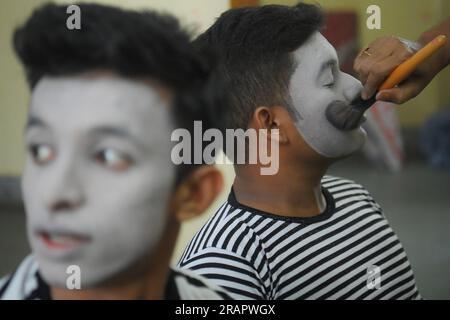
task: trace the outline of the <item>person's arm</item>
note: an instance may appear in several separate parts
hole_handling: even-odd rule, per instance
[[[354,69],[360,75],[360,79],[364,86],[362,94],[362,99],[367,99],[371,97],[386,78],[396,67],[414,54],[414,50],[408,47],[401,39],[394,37],[381,37],[372,42],[359,54],[354,63]],[[399,104],[403,103],[417,96],[428,84],[434,77],[438,73],[450,63],[450,41],[447,41],[446,45],[435,53],[430,58],[420,65],[416,71],[407,79],[395,88],[381,91],[377,95],[377,100],[393,102]],[[419,38],[418,45],[423,46],[432,40],[437,36],[442,34],[450,38],[450,18],[442,23],[425,32]]]
[[[420,37],[418,41],[422,46],[428,43],[432,40],[439,35],[446,35],[450,39],[450,17],[447,20],[427,31],[423,33]],[[437,55],[437,60],[439,71],[450,64],[450,41],[448,41],[442,49]]]

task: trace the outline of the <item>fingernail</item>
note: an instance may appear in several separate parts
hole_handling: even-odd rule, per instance
[[[376,94],[376,100],[382,100],[382,98],[383,94],[380,92]]]

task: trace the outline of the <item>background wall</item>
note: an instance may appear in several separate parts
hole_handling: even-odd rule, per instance
[[[9,175],[19,175],[21,170],[23,159],[22,130],[25,120],[26,108],[28,101],[28,89],[26,85],[22,70],[13,54],[11,46],[11,36],[14,28],[26,18],[36,6],[44,2],[40,0],[19,0],[17,1],[7,0],[1,2],[0,7],[0,68],[1,72],[0,81],[0,176]]]

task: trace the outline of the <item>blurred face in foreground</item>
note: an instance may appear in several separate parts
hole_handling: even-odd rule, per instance
[[[170,135],[173,129],[168,100],[164,98],[156,88],[139,82],[111,76],[97,76],[89,77],[85,76],[45,77],[40,80],[32,92],[26,135],[27,157],[22,179],[22,188],[27,216],[28,237],[44,278],[52,286],[65,287],[68,275],[66,271],[71,264],[81,268],[81,284],[83,289],[98,285],[113,279],[148,258],[159,240],[167,222],[167,207],[174,184],[176,170],[170,159],[171,146]]]

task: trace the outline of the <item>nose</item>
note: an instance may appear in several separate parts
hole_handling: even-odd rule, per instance
[[[67,212],[73,211],[79,208],[84,201],[84,196],[82,188],[79,182],[79,176],[76,169],[70,161],[59,160],[61,161],[53,164],[52,166],[50,175],[46,177],[47,182],[45,184],[45,199],[47,207],[50,213]]]
[[[363,87],[360,81],[355,78],[349,74],[343,73],[343,94],[346,100],[350,102],[351,101],[356,97],[361,94],[361,91]]]

